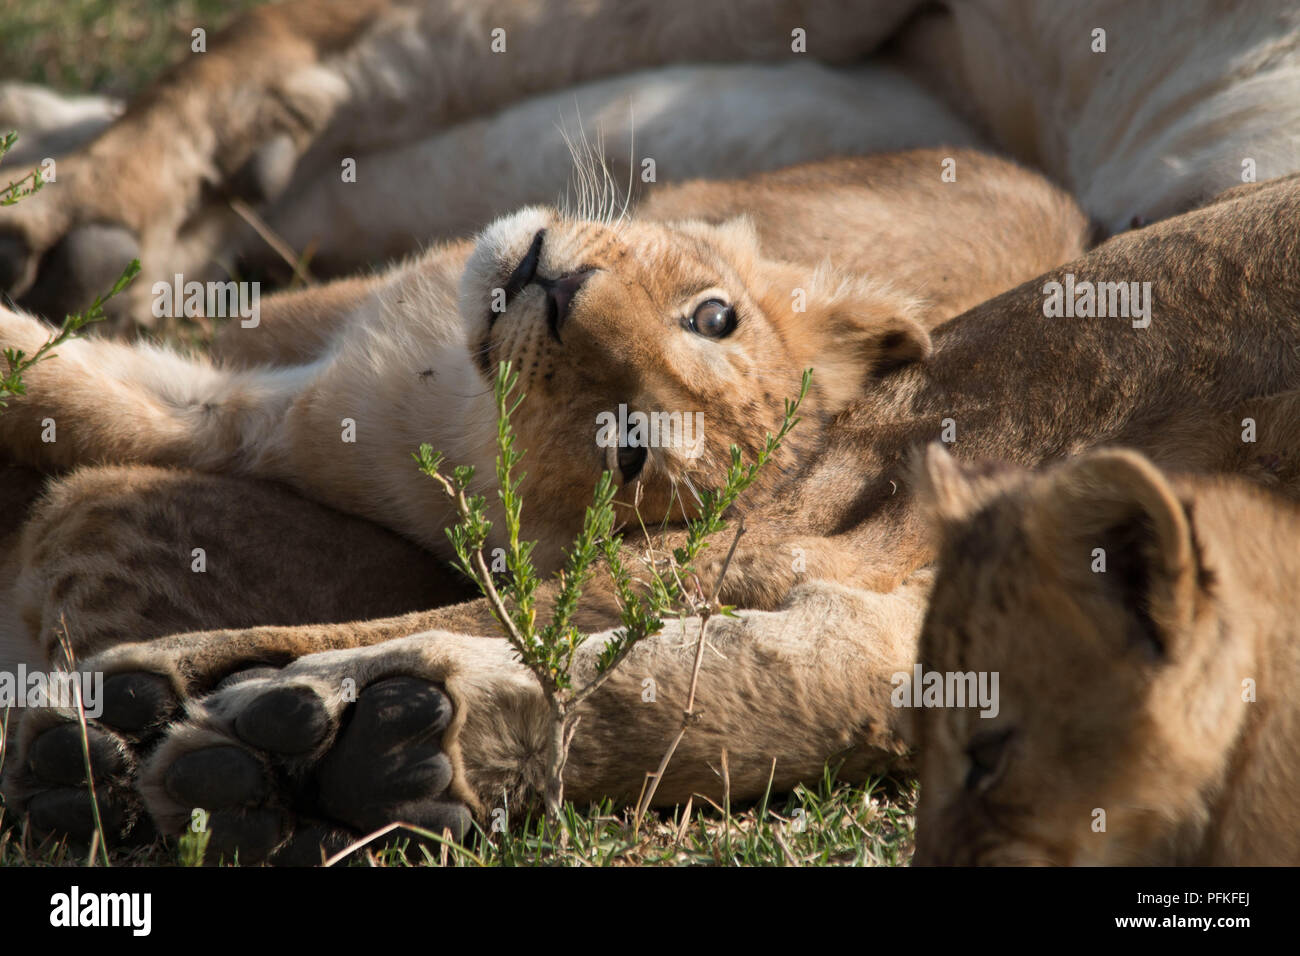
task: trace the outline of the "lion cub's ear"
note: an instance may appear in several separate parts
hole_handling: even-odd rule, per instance
[[[967,481],[955,459],[948,453],[940,442],[932,442],[921,455],[918,464],[914,468],[920,501],[924,510],[937,523],[957,522],[963,520],[972,512],[974,506],[972,485]]]
[[[913,459],[911,468],[921,510],[936,534],[941,538],[950,530],[964,523],[997,495],[1026,480],[1026,471],[1012,464],[999,462],[962,463],[955,459],[940,441],[932,443]]]
[[[819,275],[814,282],[814,295],[821,294],[824,303],[819,303],[824,314],[822,327],[828,351],[836,351],[857,362],[868,375],[877,376],[891,369],[928,358],[932,349],[931,337],[921,320],[925,312],[924,306],[914,297],[901,293],[888,284],[865,279],[838,282],[832,291],[825,291],[826,277]]]
[[[920,320],[925,308],[915,298],[901,293],[885,283],[841,276],[824,267],[811,276],[792,276],[789,285],[777,287],[769,294],[768,314],[786,329],[785,339],[799,364],[814,369],[814,384],[821,389],[832,409],[866,395],[875,379],[889,370],[926,359],[931,351],[931,337]]]
[[[1030,553],[1059,570],[1062,579],[1077,588],[1123,606],[1129,619],[1128,642],[1142,646],[1159,660],[1174,655],[1177,636],[1192,623],[1200,577],[1199,558],[1188,514],[1166,478],[1144,457],[1132,451],[1102,450],[1069,461],[1047,475],[1025,520]]]

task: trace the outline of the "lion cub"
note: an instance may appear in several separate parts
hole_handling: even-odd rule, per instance
[[[1251,865],[1300,863],[1300,768],[1294,758],[1300,743],[1300,509],[1254,488],[1226,478],[1170,479],[1136,452],[1096,451],[1039,473],[973,471],[935,447],[928,453],[923,480],[942,541],[939,569],[919,648],[923,671],[999,672],[1001,693],[998,716],[984,720],[974,708],[939,708],[917,710],[922,790],[916,862],[931,864],[1156,864]]]

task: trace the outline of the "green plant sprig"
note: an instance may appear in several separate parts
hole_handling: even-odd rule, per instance
[[[45,184],[42,174],[40,169],[35,169],[17,180],[11,181],[6,187],[0,187],[0,207],[6,207],[11,206],[39,191]],[[18,137],[17,132],[9,132],[0,137],[0,160],[12,148],[17,141]],[[24,184],[30,180],[30,184],[24,188]]]
[[[753,482],[799,420],[796,414],[810,387],[811,370],[805,371],[797,399],[785,401],[783,424],[775,436],[769,433],[754,463],[743,465],[739,446],[730,446],[731,461],[723,487],[701,493],[698,517],[688,519],[685,545],[674,549],[665,574],[648,559],[650,574],[645,591],[639,591],[624,562],[623,536],[615,531],[614,498],[617,490],[610,472],[602,472],[576,538],[556,576],[559,586],[549,622],[538,628],[535,600],[540,582],[532,557],[536,542],[521,539],[523,501],[520,488],[527,474],[515,471],[525,455],[516,449],[512,418],[524,396],[511,400],[519,379],[508,361],[500,364],[493,391],[498,415],[496,480],[505,529],[505,572],[494,576],[484,555],[494,524],[486,515],[486,497],[469,493],[475,470],[470,466],[456,466],[448,477],[442,470],[446,456],[424,443],[413,456],[421,471],[438,483],[451,500],[459,521],[445,530],[456,557],[454,564],[476,584],[522,664],[537,677],[550,704],[555,722],[549,744],[546,795],[547,818],[558,821],[563,794],[562,773],[576,720],[575,709],[603,684],[639,641],[662,630],[665,614],[701,613],[702,624],[684,730],[691,718],[705,628],[712,613],[732,614],[733,608],[716,604],[722,581],[744,527],[742,522],[710,595],[703,603],[688,596],[684,581],[696,578],[694,563],[711,536],[726,526],[725,513]],[[577,649],[590,637],[572,623],[584,589],[602,556],[609,570],[620,612],[621,627],[614,631],[596,658],[595,675],[579,688],[573,685],[572,667]]]
[[[36,364],[55,355],[54,349],[74,338],[85,328],[106,318],[103,308],[106,302],[121,292],[140,272],[140,261],[134,258],[125,268],[108,293],[96,297],[90,306],[83,312],[66,316],[58,329],[52,331],[48,339],[30,356],[23,350],[10,347],[3,350],[2,354],[7,367],[0,377],[0,408],[7,407],[8,399],[26,394],[26,386],[21,377]]]

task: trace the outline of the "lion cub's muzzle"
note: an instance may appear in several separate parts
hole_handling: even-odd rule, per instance
[[[546,230],[541,228],[536,234],[523,258],[512,272],[504,288],[507,309],[512,300],[529,285],[536,284],[546,292],[547,324],[551,335],[557,342],[561,342],[560,331],[568,317],[571,305],[579,290],[594,270],[582,269],[553,278],[538,275],[538,271]]]

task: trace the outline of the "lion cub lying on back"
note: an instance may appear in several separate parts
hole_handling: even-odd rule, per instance
[[[925,466],[930,508],[943,540],[935,587],[921,639],[920,660],[925,671],[999,672],[1001,712],[987,720],[968,707],[918,710],[922,785],[916,862],[934,864],[1164,864],[1251,865],[1300,863],[1300,769],[1294,760],[1300,742],[1300,510],[1255,488],[1224,478],[1170,479],[1133,451],[1099,450],[1038,475],[974,473],[933,447]]]
[[[1085,222],[1070,200],[1035,174],[993,157],[957,150],[964,177],[959,184],[939,180],[942,150],[811,164],[736,183],[693,184],[664,192],[630,219],[575,219],[535,206],[497,220],[473,240],[447,244],[380,275],[307,291],[297,307],[268,308],[255,329],[232,328],[224,350],[276,363],[215,365],[168,350],[89,339],[67,343],[27,375],[28,392],[0,417],[0,450],[45,471],[97,462],[156,464],[278,480],[329,506],[382,524],[444,557],[451,557],[443,530],[453,517],[444,496],[412,465],[411,454],[424,441],[446,453],[449,463],[474,465],[477,488],[495,508],[496,413],[492,389],[499,361],[513,362],[525,402],[512,417],[521,448],[529,450],[527,495],[548,505],[529,514],[540,568],[557,567],[603,470],[618,481],[620,507],[636,502],[649,519],[680,518],[693,489],[723,484],[734,444],[751,460],[800,386],[803,369],[816,369],[796,443],[813,444],[819,427],[870,389],[878,373],[929,354],[929,327],[1080,253]],[[605,438],[600,426],[607,415],[626,421],[634,414],[701,426],[665,441]],[[50,334],[39,320],[0,308],[0,346],[34,353]],[[793,444],[769,472],[793,468]]]

